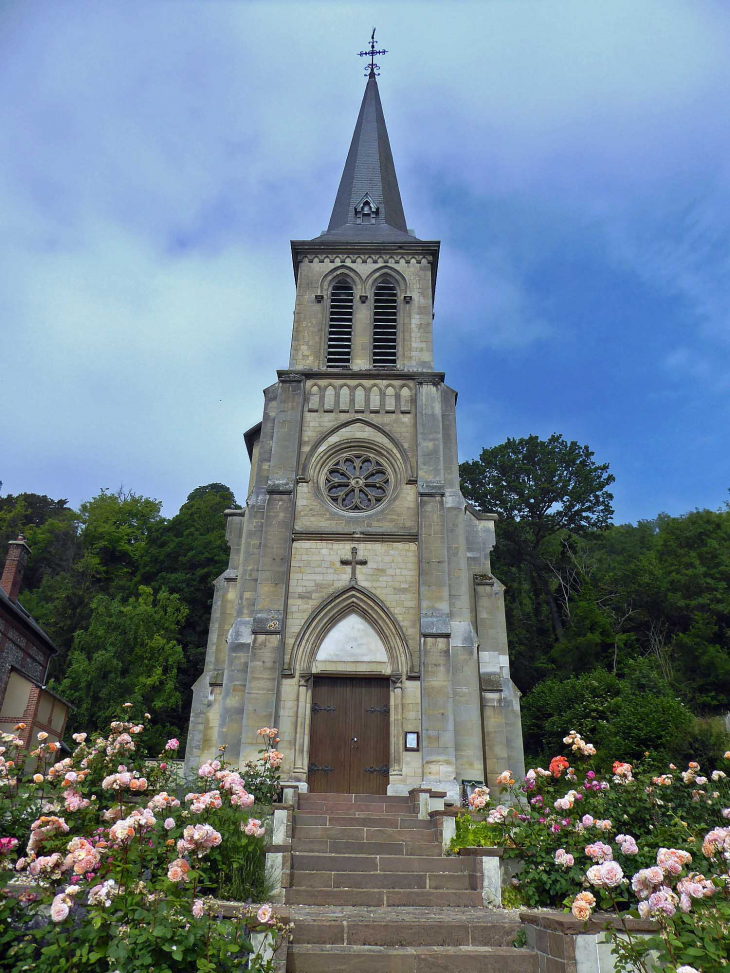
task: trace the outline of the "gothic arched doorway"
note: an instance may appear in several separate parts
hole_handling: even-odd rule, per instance
[[[351,611],[339,618],[326,634],[318,649],[312,666],[313,676],[308,773],[310,792],[385,794],[390,773],[390,680],[376,676],[389,671],[387,652],[377,631],[359,612]]]
[[[298,634],[291,655],[291,672],[298,680],[294,779],[306,781],[311,791],[341,793],[401,793],[403,768],[402,726],[403,720],[403,674],[410,671],[410,657],[401,629],[380,600],[356,583],[329,596],[314,610]]]

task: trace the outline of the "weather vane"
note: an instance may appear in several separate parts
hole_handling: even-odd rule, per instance
[[[369,46],[369,50],[359,52],[359,56],[370,57],[370,64],[365,67],[365,72],[368,77],[374,77],[380,74],[380,70],[379,66],[374,60],[375,56],[383,55],[389,53],[385,50],[377,50],[375,44],[375,28],[373,28]]]

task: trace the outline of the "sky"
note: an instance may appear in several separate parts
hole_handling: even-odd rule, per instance
[[[168,517],[200,483],[223,482],[244,502],[249,468],[242,433],[261,419],[262,391],[288,363],[294,294],[289,240],[313,237],[326,227],[365,85],[361,58],[374,24],[384,55],[378,80],[408,223],[420,238],[442,240],[434,319],[436,364],[459,394],[457,417],[462,461],[507,438],[558,432],[589,446],[613,471],[617,523],[724,504],[730,485],[730,4],[725,0],[511,0],[387,2],[93,1],[4,0],[0,5],[0,390],[4,404],[0,456],[0,495],[32,491],[77,504],[108,487],[159,498]]]

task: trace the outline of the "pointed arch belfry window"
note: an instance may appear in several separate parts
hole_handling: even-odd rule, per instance
[[[327,368],[340,369],[350,369],[351,359],[352,335],[354,296],[353,286],[348,278],[341,278],[335,282],[331,289],[330,296],[327,347]]]
[[[373,358],[372,362],[374,368],[395,368],[397,364],[398,300],[397,288],[391,278],[385,277],[375,286],[373,300],[373,335],[372,350]]]

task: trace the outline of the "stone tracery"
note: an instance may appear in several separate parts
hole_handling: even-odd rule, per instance
[[[329,467],[325,475],[324,490],[328,501],[339,509],[351,512],[372,510],[388,497],[391,487],[391,478],[385,466],[368,453],[349,453],[339,456]]]

